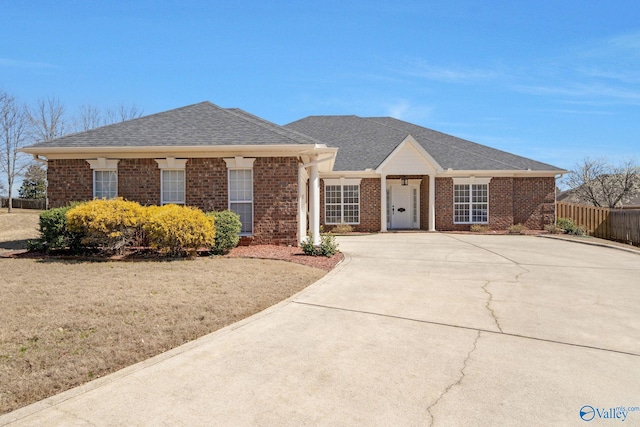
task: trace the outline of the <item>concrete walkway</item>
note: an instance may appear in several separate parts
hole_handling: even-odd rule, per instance
[[[57,396],[0,417],[0,425],[22,426],[209,425],[263,425],[498,426],[583,425],[591,417],[590,425],[611,425],[607,414],[623,416],[616,406],[639,410],[624,413],[627,425],[640,425],[640,254],[537,237],[391,233],[382,235],[339,238],[341,248],[347,255],[344,264],[295,297],[241,322],[162,355]]]

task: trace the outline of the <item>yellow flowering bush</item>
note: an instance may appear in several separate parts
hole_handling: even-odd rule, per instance
[[[107,200],[99,199],[80,204],[68,210],[66,214],[67,229],[72,232],[79,233],[83,236],[81,242],[84,246],[118,250],[131,243],[139,232],[146,216],[145,208],[136,202],[126,201],[121,198]]]
[[[147,208],[147,217],[143,227],[151,246],[163,252],[175,255],[183,253],[194,254],[197,249],[203,247],[210,248],[214,245],[215,237],[215,231],[214,220],[199,209],[195,208],[170,204],[159,207],[153,206]]]

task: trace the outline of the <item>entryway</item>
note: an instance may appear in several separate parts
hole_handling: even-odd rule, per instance
[[[392,182],[395,180],[389,180],[387,188],[387,211],[388,229],[392,230],[413,229],[420,229],[419,216],[419,198],[420,180],[410,180],[404,179],[397,182]]]

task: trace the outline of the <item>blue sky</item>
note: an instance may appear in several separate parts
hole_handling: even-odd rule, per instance
[[[83,103],[106,109],[134,103],[150,114],[206,100],[224,107],[238,107],[281,125],[311,115],[391,116],[568,169],[582,158],[608,156],[612,161],[633,157],[640,162],[640,4],[636,1],[424,1],[254,1],[28,1],[0,0],[3,22],[0,28],[0,87],[30,104],[45,96],[57,96],[72,116]]]

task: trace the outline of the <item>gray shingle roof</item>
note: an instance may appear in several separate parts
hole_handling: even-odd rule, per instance
[[[192,105],[82,132],[65,136],[58,139],[33,145],[29,148],[45,147],[49,148],[62,147],[134,147],[163,146],[206,146],[239,145],[304,144],[315,144],[319,142],[309,137],[257,117],[238,109],[224,109],[207,101]]]
[[[311,116],[283,126],[307,135],[339,149],[334,170],[341,171],[375,169],[408,135],[412,135],[425,150],[445,169],[451,168],[455,170],[506,170],[563,171],[559,168],[489,147],[389,117],[364,118],[356,116]]]

